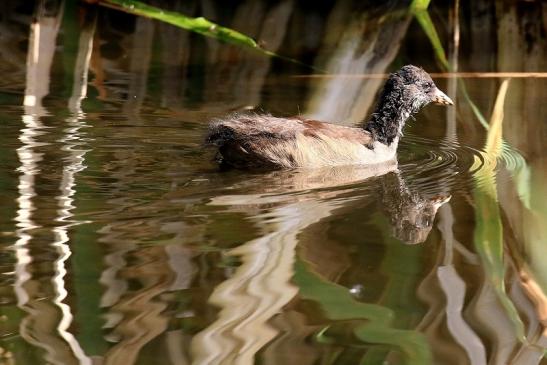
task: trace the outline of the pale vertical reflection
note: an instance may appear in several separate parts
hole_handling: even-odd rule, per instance
[[[336,49],[326,60],[324,55],[320,55],[320,62],[317,66],[322,69],[326,69],[330,74],[338,74],[342,76],[324,79],[316,88],[306,107],[305,115],[312,118],[321,120],[334,121],[344,124],[351,124],[363,120],[375,99],[377,91],[385,80],[375,78],[369,79],[363,78],[349,79],[343,74],[378,73],[384,73],[397,54],[403,37],[406,33],[411,17],[405,12],[398,12],[381,19],[377,19],[367,16],[356,17],[350,3],[339,1],[329,18],[326,35],[329,44],[337,44]]]
[[[255,354],[279,333],[267,323],[297,294],[297,289],[291,282],[297,236],[304,228],[328,215],[334,207],[334,203],[315,201],[308,201],[288,204],[273,209],[268,213],[257,216],[258,222],[271,232],[231,250],[230,254],[239,257],[242,263],[236,270],[233,276],[218,286],[209,299],[209,303],[221,308],[218,319],[206,329],[193,338],[191,348],[194,364],[235,364],[240,365],[253,364]],[[231,205],[241,205],[250,200],[248,196],[225,196],[218,199],[213,199],[212,204]]]
[[[46,133],[45,126],[41,123],[40,118],[48,113],[42,105],[42,99],[48,94],[50,80],[49,75],[54,55],[56,40],[63,11],[58,10],[56,16],[47,16],[46,3],[42,1],[38,6],[38,13],[35,21],[31,24],[26,65],[26,82],[24,102],[24,114],[22,119],[24,127],[19,138],[22,144],[17,153],[21,164],[18,188],[19,196],[17,200],[18,208],[15,220],[18,228],[16,234],[18,238],[14,246],[16,259],[14,291],[17,298],[18,307],[30,314],[20,322],[20,335],[27,341],[46,350],[48,354],[46,358],[49,362],[61,364],[66,358],[61,354],[57,354],[56,341],[39,333],[30,332],[27,324],[37,317],[40,310],[28,303],[36,301],[26,284],[30,281],[31,275],[28,270],[28,266],[32,260],[27,246],[33,237],[32,230],[40,227],[34,223],[32,218],[35,208],[33,200],[36,195],[35,186],[35,177],[40,171],[39,163],[42,159],[42,154],[35,151],[37,147],[47,145],[36,141],[37,137]],[[45,318],[41,324],[47,325],[47,321],[51,318]]]
[[[15,219],[17,228],[16,234],[18,238],[14,246],[16,259],[14,291],[17,298],[18,305],[22,307],[29,301],[29,295],[23,286],[31,277],[26,266],[32,261],[27,245],[33,236],[27,232],[38,227],[32,220],[32,214],[35,209],[32,199],[36,194],[34,184],[36,175],[39,171],[38,163],[42,160],[42,154],[35,151],[35,148],[45,144],[36,141],[36,137],[45,133],[44,127],[39,118],[44,115],[45,111],[41,103],[43,97],[49,92],[49,73],[53,57],[55,41],[59,25],[59,17],[47,17],[39,15],[37,21],[31,24],[29,43],[26,65],[27,70],[24,103],[24,114],[22,118],[24,126],[19,137],[22,144],[16,151],[21,165],[18,170],[21,174],[19,178],[18,189],[19,196],[17,200],[18,208]]]
[[[71,254],[69,243],[68,229],[79,223],[70,219],[74,208],[75,174],[85,169],[84,158],[86,150],[79,147],[82,143],[81,129],[87,126],[82,119],[84,115],[81,109],[81,101],[85,98],[87,91],[87,80],[89,65],[93,44],[93,38],[95,26],[94,22],[91,26],[83,28],[80,36],[78,52],[74,69],[74,78],[71,97],[68,106],[71,117],[66,120],[69,127],[65,129],[65,135],[60,141],[63,145],[62,149],[69,155],[64,159],[67,163],[63,168],[60,190],[61,194],[57,197],[59,206],[57,221],[61,224],[53,229],[55,241],[51,244],[57,249],[59,256],[54,264],[55,272],[52,281],[55,291],[54,303],[60,308],[61,318],[57,326],[58,333],[69,345],[80,364],[91,364],[91,359],[86,355],[73,334],[68,331],[73,319],[70,306],[63,302],[68,294],[66,288],[65,277],[67,273],[65,266],[67,261]]]
[[[31,276],[27,269],[27,265],[32,261],[27,246],[33,235],[26,232],[38,227],[32,220],[32,213],[35,209],[32,200],[35,195],[34,182],[36,173],[39,171],[38,162],[42,159],[42,155],[33,150],[40,144],[34,138],[44,133],[40,130],[42,126],[38,119],[31,115],[24,115],[23,120],[25,127],[21,131],[19,139],[22,143],[21,147],[17,149],[17,153],[21,166],[17,169],[21,174],[19,178],[18,190],[19,196],[17,199],[18,209],[15,219],[17,228],[16,235],[18,238],[14,245],[14,248],[17,261],[15,267],[15,279],[14,288],[19,308],[23,306],[29,301],[29,296],[24,288],[24,284],[29,280]]]
[[[454,219],[452,207],[449,202],[439,210],[439,220],[438,227],[442,235],[445,255],[442,264],[437,267],[436,277],[446,300],[444,307],[447,328],[455,342],[463,348],[471,365],[487,365],[487,351],[480,338],[466,321],[463,316],[463,312],[467,288],[466,283],[460,276],[454,265],[453,258],[457,243],[453,233]],[[459,68],[458,61],[460,38],[459,11],[460,1],[456,0],[453,7],[450,11],[450,20],[452,32],[452,39],[450,43],[449,53],[450,71],[457,72]],[[449,143],[458,143],[457,128],[457,108],[450,108],[446,113],[446,127],[445,138]],[[457,103],[458,78],[449,78],[447,88],[448,95]]]
[[[42,98],[48,93],[49,85],[49,72],[53,56],[54,47],[48,47],[44,39],[55,41],[58,25],[57,18],[50,18],[40,17],[39,21],[32,23],[29,39],[29,50],[27,58],[27,67],[23,122],[25,126],[21,131],[19,139],[23,145],[16,151],[21,164],[18,170],[21,174],[18,186],[19,196],[17,200],[18,208],[15,220],[18,228],[16,233],[18,238],[14,246],[16,252],[17,262],[15,270],[15,291],[19,306],[25,305],[30,297],[23,287],[24,283],[31,277],[26,267],[31,262],[31,258],[26,247],[32,236],[25,232],[37,227],[32,220],[32,213],[35,209],[32,198],[36,195],[34,185],[35,176],[39,170],[38,163],[42,158],[42,154],[35,152],[34,148],[43,145],[34,139],[44,133],[44,127],[38,118],[46,113],[41,104]],[[41,35],[40,29],[44,26],[45,30]]]

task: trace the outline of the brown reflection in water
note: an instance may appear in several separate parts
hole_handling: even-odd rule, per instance
[[[269,186],[271,195],[255,194],[218,196],[212,199],[211,204],[224,206],[241,211],[273,205],[268,212],[254,215],[253,221],[264,231],[262,237],[248,242],[230,251],[232,255],[238,256],[242,263],[236,270],[233,276],[215,288],[209,299],[210,303],[216,305],[221,309],[215,322],[192,339],[193,364],[252,364],[257,351],[276,336],[279,332],[268,323],[297,293],[297,289],[290,283],[298,234],[305,228],[330,214],[337,204],[333,202],[314,200],[309,196],[297,197],[279,195],[275,193],[308,189],[343,184],[373,175],[378,172],[361,169],[349,168],[300,171],[281,171],[256,177],[265,182],[259,186]]]
[[[343,208],[349,202],[335,199],[353,189],[350,185],[378,175],[386,194],[383,201],[393,198],[397,201],[388,212],[394,215],[391,222],[414,222],[424,217],[431,220],[425,224],[420,220],[419,225],[409,228],[404,224],[399,224],[402,228],[396,233],[412,238],[411,244],[427,239],[437,208],[437,199],[433,203],[411,194],[398,173],[389,172],[397,169],[395,164],[365,168],[357,166],[276,172],[260,175],[253,181],[242,182],[240,188],[246,185],[267,187],[268,193],[254,194],[220,196],[212,198],[211,204],[225,206],[230,210],[250,212],[254,210],[253,221],[264,231],[262,236],[229,251],[230,255],[237,256],[242,263],[230,278],[216,287],[209,299],[210,303],[220,308],[217,320],[206,329],[195,336],[192,342],[193,364],[252,364],[256,353],[280,332],[269,323],[296,294],[296,288],[290,283],[298,237],[304,229],[332,214],[333,210]],[[316,262],[322,258],[314,256],[312,250],[301,254],[308,260],[323,268],[337,267],[344,262],[323,256],[326,262]],[[359,202],[350,200],[350,206]],[[421,233],[407,233],[417,231]]]
[[[138,179],[138,171],[141,157],[146,161],[146,156],[140,156],[137,151],[125,151],[129,153],[115,154],[109,163],[109,167],[116,182],[111,185],[110,198],[107,202],[110,208],[95,216],[101,220],[110,221],[114,215],[119,220],[103,225],[98,233],[102,236],[98,239],[106,248],[105,262],[107,267],[102,273],[100,281],[106,288],[101,298],[101,306],[105,312],[106,323],[104,327],[109,332],[105,337],[114,345],[104,355],[104,364],[132,364],[137,362],[138,358],[144,356],[142,348],[156,340],[164,340],[174,363],[182,361],[187,356],[185,348],[180,348],[179,339],[189,342],[182,330],[168,331],[169,322],[177,320],[178,313],[168,310],[174,299],[170,293],[189,288],[197,270],[191,259],[197,254],[186,246],[189,240],[203,240],[203,226],[196,228],[176,220],[175,215],[168,221],[163,221],[159,218],[141,217],[142,212],[165,209],[166,200],[160,197],[150,201],[143,196],[137,199],[126,188],[127,181]],[[144,246],[135,237],[152,240],[151,246]],[[168,239],[156,239],[167,235]]]
[[[292,364],[307,365],[316,364],[320,357],[310,343],[309,338],[321,328],[316,325],[311,325],[307,323],[307,319],[303,314],[288,308],[272,319],[269,323],[279,331],[279,335],[263,351],[260,357],[262,362],[267,365],[286,364]]]
[[[478,259],[474,254],[467,251],[464,246],[455,241],[452,230],[453,219],[450,205],[448,204],[441,208],[439,227],[443,238],[444,248],[438,251],[435,264],[432,269],[421,282],[417,291],[418,296],[427,306],[428,310],[416,328],[427,335],[430,342],[435,344],[434,350],[436,359],[441,363],[452,364],[466,363],[468,358],[472,364],[486,364],[486,349],[480,337],[470,325],[462,312],[464,306],[468,280],[464,281],[459,275],[452,263],[454,254],[453,250],[457,247],[457,252],[463,255],[467,263],[478,264]]]
[[[261,348],[278,334],[277,330],[268,323],[297,293],[297,288],[290,283],[298,234],[302,229],[330,214],[335,205],[334,203],[311,201],[282,204],[269,212],[255,216],[256,224],[263,227],[264,233],[262,237],[248,242],[230,251],[229,254],[237,256],[242,262],[231,277],[216,287],[209,299],[209,303],[217,306],[221,309],[215,322],[194,337],[192,341],[193,364],[253,364],[255,355]],[[249,200],[247,196],[223,196],[217,201],[213,199],[212,204],[240,205]]]
[[[451,196],[447,194],[441,194],[427,198],[422,196],[418,193],[411,191],[406,184],[399,173],[390,173],[382,178],[382,183],[381,206],[389,218],[392,229],[393,236],[402,241],[409,244],[415,244],[425,242],[432,228],[437,211],[441,206],[450,200]]]
[[[167,310],[173,299],[169,293],[189,288],[197,270],[191,261],[195,253],[183,245],[187,236],[196,231],[189,231],[184,223],[180,222],[163,223],[158,221],[153,225],[143,225],[141,220],[118,222],[107,225],[101,231],[100,242],[108,246],[111,253],[106,256],[107,267],[101,278],[101,283],[107,287],[100,301],[105,313],[106,323],[104,328],[109,330],[106,338],[115,345],[104,354],[104,364],[133,364],[141,356],[143,347],[163,335],[170,353],[176,363],[186,357],[185,350],[176,343],[177,339],[184,339],[184,334],[179,331],[167,331],[168,325],[178,313]],[[137,246],[130,237],[140,234],[149,235],[170,235],[169,239],[155,242],[153,247]],[[137,284],[139,289],[133,289]]]
[[[194,229],[175,219],[169,222],[156,219],[155,214],[164,214],[165,205],[142,202],[138,191],[131,184],[155,166],[154,152],[148,145],[140,152],[130,148],[139,146],[151,130],[147,128],[111,128],[104,135],[100,123],[116,123],[118,95],[128,95],[123,124],[148,122],[136,114],[145,109],[147,97],[154,98],[154,92],[161,93],[161,103],[191,119],[198,115],[259,103],[270,90],[270,60],[209,40],[204,58],[210,59],[205,82],[197,87],[178,78],[190,78],[199,48],[188,45],[189,33],[140,18],[136,33],[96,36],[92,55],[94,78],[92,82],[111,114],[101,115],[93,126],[97,132],[97,146],[106,141],[115,145],[114,162],[107,160],[101,177],[114,178],[118,181],[107,187],[109,196],[107,213],[92,216],[103,223],[100,242],[107,250],[101,283],[106,285],[101,304],[109,323],[105,329],[114,346],[103,360],[135,362],[146,346],[162,348],[151,342],[163,333],[172,363],[189,363],[190,332],[168,328],[175,315],[167,309],[171,291],[186,289],[197,272],[192,260],[197,253],[187,247],[187,242],[206,241],[204,224]],[[440,208],[438,223],[444,249],[421,284],[418,297],[430,306],[427,314],[417,329],[425,332],[440,364],[489,363],[537,364],[545,347],[545,124],[537,122],[546,114],[544,79],[513,80],[507,98],[504,138],[523,151],[530,170],[518,177],[527,184],[517,184],[503,169],[497,177],[507,248],[509,294],[526,323],[526,335],[530,344],[525,346],[515,341],[510,322],[489,286],[484,281],[479,259],[465,247],[470,247],[473,209],[461,209],[462,200]],[[63,151],[63,156],[72,158],[58,164],[68,169],[57,176],[63,188],[51,211],[61,207],[46,223],[56,226],[58,250],[44,260],[41,245],[44,231],[51,243],[51,227],[41,227],[40,216],[50,212],[37,212],[35,179],[41,175],[43,135],[46,131],[41,116],[46,112],[40,101],[47,93],[60,16],[39,16],[31,34],[21,146],[16,150],[20,163],[14,250],[16,258],[14,291],[25,318],[20,323],[21,336],[33,346],[46,351],[46,361],[62,364],[79,363],[66,320],[71,318],[63,290],[73,290],[65,281],[72,273],[66,267],[73,177],[81,166],[79,151]],[[323,276],[336,281],[351,267],[351,252],[326,240],[320,224],[309,226],[304,240],[284,230],[301,231],[322,214],[332,215],[335,209],[354,209],[350,200],[329,203],[354,187],[343,187],[365,178],[360,172],[317,172],[306,176],[298,172],[261,177],[248,183],[257,193],[228,209],[255,214],[265,235],[274,235],[282,244],[289,237],[286,250],[263,243],[232,252],[245,258],[240,282],[227,281],[224,289],[238,287],[245,292],[236,299],[249,302],[261,300],[270,275],[277,275],[276,288],[295,289],[287,283],[296,239],[301,240],[301,255],[321,269]],[[512,3],[473,1],[468,4],[471,26],[466,31],[471,33],[469,58],[461,50],[459,67],[463,71],[508,71],[502,75],[514,77],[544,75],[546,51],[542,23],[536,20],[546,6],[537,1]],[[322,356],[305,338],[316,329],[306,325],[306,318],[291,309],[285,310],[288,299],[279,292],[265,297],[275,305],[243,318],[243,333],[260,333],[256,343],[234,332],[235,323],[220,335],[232,348],[244,348],[243,358],[252,358],[261,344],[278,334],[260,354],[262,360],[270,364],[295,361],[314,364]],[[369,38],[380,39],[389,33],[394,37],[384,42],[390,49],[379,49],[359,43],[354,29],[362,30],[364,24],[352,21],[347,10],[339,10],[349,3],[338,2],[329,22],[327,37],[347,37],[344,53],[332,57],[325,46],[325,60],[316,65],[335,64],[340,59],[356,57],[347,67],[363,66],[363,56],[381,50],[382,56],[370,63],[383,73],[399,47],[398,39],[406,34],[407,18],[389,18],[384,25],[366,27],[384,32]],[[265,41],[269,50],[280,49],[283,38],[297,39],[304,32],[291,32],[294,2],[269,5],[251,1],[237,7],[237,19],[229,23]],[[434,212],[419,205],[436,204],[426,196],[418,203],[406,190],[389,188],[381,193],[387,204],[383,204],[396,236],[403,241],[421,241],[431,232],[427,224],[419,232],[396,226],[405,220],[433,222]],[[25,58],[9,38],[12,29],[0,29],[2,63],[10,63],[6,71],[3,70],[3,90],[21,92]],[[367,95],[348,91],[335,100],[347,103],[356,117],[341,117],[347,112],[325,103],[334,119],[360,119],[374,95],[374,84],[362,88]],[[161,91],[152,90],[146,79],[155,76],[150,72],[153,39],[162,39],[166,50],[160,56],[174,63],[163,70]],[[468,80],[469,91],[482,109],[488,112],[494,99],[496,81]],[[484,135],[466,105],[458,105],[458,126],[474,138],[459,139],[470,144]],[[177,3],[189,15],[201,5],[206,16],[214,20],[222,6],[206,1]],[[100,57],[101,41],[119,42],[121,57]],[[311,83],[311,94],[324,92],[326,98],[342,91],[347,83],[341,76],[337,84],[328,84],[329,91],[317,91]],[[260,260],[269,265],[257,277],[244,276],[250,265]],[[206,101],[193,109],[186,109],[188,89]],[[79,120],[68,121],[63,137],[78,137]],[[456,109],[449,116],[446,138],[455,138]],[[141,246],[165,234],[176,237],[156,247]],[[395,187],[401,177],[392,173],[380,179]],[[272,254],[272,260],[251,249],[264,244]],[[232,197],[216,197],[215,204],[232,204]],[[457,47],[450,52],[453,67],[457,64]],[[283,196],[292,185],[299,196]],[[279,99],[284,108],[293,101],[285,96]],[[297,220],[294,227],[282,224],[290,218]],[[56,213],[66,221],[52,223]],[[538,74],[515,74],[521,71],[538,71]],[[218,300],[225,307],[228,294]],[[219,350],[219,356],[226,356],[227,347]],[[455,78],[449,89],[457,92]],[[189,133],[182,138],[195,138],[197,133]],[[72,143],[67,140],[59,141],[64,147]],[[261,291],[252,292],[255,282]],[[100,193],[92,198],[103,201]]]
[[[137,264],[123,268],[121,272],[123,280],[131,281],[136,280],[143,287],[139,290],[127,292],[113,305],[108,309],[108,327],[114,327],[107,336],[110,340],[117,343],[105,353],[105,364],[134,364],[143,346],[158,336],[166,330],[169,319],[164,313],[167,303],[159,296],[170,289],[175,279],[175,275],[169,266],[165,265],[167,259],[164,247],[152,247],[148,248],[142,248],[132,253],[133,259],[137,260]]]

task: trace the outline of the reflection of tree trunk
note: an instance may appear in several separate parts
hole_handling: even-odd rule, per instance
[[[514,332],[514,326],[508,317],[507,313],[500,303],[499,298],[492,284],[486,279],[476,293],[466,309],[465,313],[467,318],[480,335],[488,339],[492,347],[489,359],[489,364],[497,364],[502,365],[510,363],[511,356],[518,342]]]
[[[413,217],[422,216],[422,209],[429,211],[427,221],[433,221],[436,208],[430,209],[430,202],[425,198],[413,197],[398,175],[388,174],[396,166],[384,166],[386,170],[381,172],[364,168],[346,167],[296,171],[280,171],[260,176],[262,194],[254,194],[219,196],[212,199],[212,205],[227,205],[232,210],[249,212],[262,204],[270,207],[267,214],[257,214],[260,219],[265,221],[264,229],[268,234],[232,250],[232,254],[239,256],[243,263],[236,270],[233,276],[215,289],[209,301],[221,308],[218,319],[194,338],[192,345],[195,364],[223,363],[248,364],[252,362],[256,352],[278,333],[266,325],[271,319],[291,298],[295,291],[288,282],[292,273],[292,265],[297,239],[301,247],[299,255],[317,266],[318,270],[335,280],[349,267],[350,253],[346,247],[330,247],[326,255],[317,253],[323,250],[315,242],[319,236],[324,240],[324,224],[315,224],[332,215],[334,210],[338,212],[351,208],[353,204],[362,206],[363,200],[338,201],[334,198],[348,191],[342,187],[362,180],[383,173],[378,180],[397,202],[397,218],[413,221]],[[391,294],[399,291],[398,278],[394,278],[391,283]],[[284,347],[289,346],[281,339],[275,342]],[[250,181],[245,181],[236,189],[243,189]],[[274,188],[265,190],[264,185]],[[340,189],[327,190],[336,186]],[[302,194],[289,194],[298,191]],[[256,182],[249,185],[256,187]],[[427,235],[420,235],[424,240]]]
[[[183,245],[188,237],[198,240],[203,231],[188,231],[193,228],[181,222],[158,223],[159,232],[149,231],[149,227],[142,228],[142,222],[127,222],[122,219],[102,228],[100,241],[108,245],[110,253],[105,258],[108,267],[101,277],[101,282],[107,288],[102,298],[101,306],[105,309],[107,322],[104,327],[111,329],[108,337],[117,343],[104,356],[105,364],[134,364],[140,356],[147,357],[142,353],[145,346],[165,333],[172,318],[164,313],[170,302],[161,295],[171,292],[188,289],[196,271],[192,261],[193,251]],[[136,247],[132,237],[139,234],[139,229],[144,229],[141,234],[170,235],[170,239],[156,242],[156,246],[150,248]],[[180,348],[181,342],[174,347],[174,339],[182,336],[188,340],[183,333],[174,333],[168,332],[165,339],[171,355],[175,358],[180,354],[179,361],[187,352],[187,347]],[[121,188],[112,202],[126,212],[131,210],[130,198],[120,197],[127,193]],[[130,283],[137,281],[141,284],[141,289],[134,291],[130,289]],[[130,177],[125,170],[123,175],[118,176],[123,186]],[[124,236],[129,232],[129,237]]]
[[[73,321],[74,317],[70,306],[65,303],[68,295],[65,279],[67,273],[66,262],[73,253],[69,244],[68,228],[75,225],[72,212],[75,208],[74,198],[76,183],[75,178],[77,173],[85,169],[84,161],[86,150],[81,148],[81,142],[82,136],[81,129],[87,125],[82,119],[81,103],[87,94],[87,84],[90,58],[93,46],[93,39],[95,31],[95,22],[94,13],[88,23],[84,24],[78,39],[77,55],[74,66],[73,77],[72,94],[68,102],[68,108],[71,115],[66,121],[68,126],[64,131],[66,135],[60,140],[63,144],[63,150],[68,151],[68,155],[63,160],[64,164],[60,186],[60,194],[56,198],[59,203],[58,215],[56,219],[60,224],[53,229],[55,240],[51,245],[57,249],[59,256],[55,262],[55,274],[52,279],[56,294],[53,301],[60,309],[62,316],[57,327],[57,331],[69,345],[80,364],[91,364],[91,360],[85,353],[73,334],[68,331]],[[68,43],[66,37],[64,43]]]
[[[17,233],[18,239],[15,245],[15,249],[18,260],[15,271],[16,280],[15,289],[19,306],[29,314],[21,321],[20,330],[22,337],[30,343],[47,350],[46,361],[58,364],[67,364],[86,363],[87,359],[72,335],[65,331],[71,321],[70,308],[61,302],[66,296],[63,278],[65,273],[64,262],[67,257],[66,252],[58,251],[59,256],[55,258],[53,271],[57,274],[51,279],[56,297],[53,302],[42,300],[43,292],[49,289],[45,289],[40,278],[32,279],[28,270],[31,260],[28,247],[33,237],[32,230],[39,227],[31,220],[36,208],[32,202],[36,194],[33,182],[38,171],[38,163],[42,158],[33,148],[39,145],[35,138],[45,132],[41,131],[42,125],[39,118],[47,113],[42,104],[42,100],[49,92],[51,66],[56,47],[57,36],[63,13],[63,6],[58,2],[47,3],[43,1],[38,4],[37,20],[31,25],[27,62],[27,73],[25,93],[23,121],[25,125],[20,139],[24,145],[18,149],[22,174],[19,180],[19,208],[16,219],[18,228]],[[59,244],[60,237],[55,231],[56,241],[52,246]]]
[[[466,284],[458,274],[453,265],[440,266],[437,270],[437,276],[446,298],[446,305],[445,309],[446,315],[446,325],[455,341],[464,349],[468,358],[473,365],[481,365],[487,363],[487,355],[485,347],[482,343],[480,337],[476,334],[463,317],[462,311],[464,307],[466,291]]]
[[[447,307],[446,294],[440,284],[438,274],[439,267],[442,267],[443,257],[444,259],[443,250],[439,250],[436,262],[429,274],[420,282],[417,292],[418,298],[426,304],[428,309],[426,313],[421,320],[416,329],[426,335],[431,346],[434,356],[438,363],[447,364],[465,364],[469,358],[467,351],[455,343],[451,333],[446,334]]]
[[[319,326],[312,326],[307,323],[307,318],[302,314],[298,312],[290,310],[285,310],[277,316],[273,318],[271,322],[274,327],[280,329],[281,335],[275,339],[264,349],[264,353],[261,359],[264,365],[294,364],[303,365],[309,365],[318,364],[318,354],[308,340],[314,333],[320,329]]]
[[[279,205],[272,212],[258,217],[263,220],[266,233],[262,237],[248,242],[232,250],[231,254],[239,257],[242,262],[232,277],[216,287],[208,301],[221,308],[218,319],[212,324],[193,338],[192,342],[193,364],[236,364],[240,365],[253,364],[256,353],[277,335],[278,331],[267,324],[298,292],[291,282],[297,236],[304,228],[330,214],[334,206],[327,202],[306,201]],[[244,201],[249,201],[247,196],[225,196],[216,203],[222,204],[237,205]],[[276,223],[272,231],[270,217],[276,217]]]
[[[261,91],[271,63],[271,58],[252,51],[235,46],[227,46],[219,47],[216,40],[208,40],[208,68],[205,74],[205,89],[204,99],[214,103],[222,103],[221,107],[223,110],[258,105],[261,100]],[[293,7],[293,0],[285,0],[267,10],[265,1],[248,0],[238,7],[231,27],[257,39],[269,51],[276,52],[282,43]],[[213,7],[210,2],[204,1],[204,15],[209,18],[216,18]]]
[[[311,226],[299,236],[299,248],[298,246],[299,257],[303,259],[315,267],[318,273],[326,279],[333,282],[337,282],[340,278],[351,266],[351,253],[348,247],[341,245],[335,240],[329,239],[328,230],[331,225],[322,222]]]
[[[359,18],[355,17],[351,8],[347,2],[339,1],[332,12],[325,32],[329,45],[338,44],[333,54],[319,55],[317,67],[325,69],[332,74],[345,74],[324,80],[317,86],[306,108],[305,115],[313,119],[340,122],[346,124],[358,122],[363,120],[376,98],[376,92],[385,80],[379,79],[346,78],[347,74],[372,73],[384,73],[397,54],[403,37],[406,33],[411,17],[406,11],[396,12],[380,17],[363,15]],[[337,42],[332,38],[340,36]],[[328,48],[325,52],[332,51]]]
[[[192,338],[191,334],[186,333],[181,329],[171,331],[167,331],[166,336],[166,344],[168,356],[171,365],[189,365],[191,361],[190,357],[187,353],[187,349],[190,348],[190,343]]]
[[[133,254],[137,259],[138,265],[128,267],[124,270],[129,280],[138,279],[142,284],[144,288],[132,293],[128,293],[110,309],[111,313],[118,313],[121,317],[113,332],[114,337],[121,336],[121,340],[105,354],[105,364],[134,364],[144,346],[161,334],[166,330],[169,319],[164,313],[167,306],[166,302],[158,299],[159,295],[169,289],[173,281],[173,272],[164,264],[166,260],[164,248],[160,246],[146,249],[141,248]]]
[[[60,336],[56,335],[56,330],[62,318],[59,308],[48,301],[41,300],[42,298],[38,295],[32,297],[24,310],[32,314],[25,317],[20,324],[20,333],[23,338],[31,344],[43,349],[46,351],[43,363],[49,363],[61,365],[75,365],[86,364],[86,362],[82,362],[77,358],[65,339]],[[45,284],[36,280],[31,280],[26,286],[29,290],[30,295],[42,293],[39,286]]]

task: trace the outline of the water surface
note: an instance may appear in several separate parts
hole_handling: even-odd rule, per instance
[[[0,22],[0,188],[1,214],[0,363],[7,364],[528,364],[544,364],[547,274],[544,261],[547,216],[546,77],[522,77],[524,72],[545,72],[545,6],[537,1],[502,6],[485,1],[461,2],[458,23],[453,19],[457,9],[432,2],[429,11],[453,69],[472,74],[458,79],[444,72],[425,32],[407,11],[408,3],[372,7],[344,1],[310,7],[289,0],[274,4],[264,1],[223,3],[179,1],[168,8],[193,16],[203,16],[256,38],[270,50],[315,66],[316,70],[208,39],[158,22],[99,7],[51,2],[5,5]],[[435,82],[457,102],[454,109],[429,106],[407,125],[399,151],[399,166],[372,171],[357,166],[328,169],[264,172],[220,171],[212,161],[214,152],[202,147],[208,119],[239,110],[254,109],[281,115],[301,115],[351,125],[367,117],[386,74],[409,62],[436,73]],[[489,123],[502,80],[495,72],[513,72],[502,106],[504,151],[498,159],[486,149],[487,131],[472,110],[475,105]]]

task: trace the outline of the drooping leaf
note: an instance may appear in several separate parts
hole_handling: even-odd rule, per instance
[[[167,23],[177,27],[181,28],[227,43],[242,47],[251,49],[270,57],[275,57],[309,68],[321,71],[311,66],[297,60],[268,51],[262,47],[251,37],[232,29],[221,26],[203,17],[190,17],[178,12],[164,10],[156,7],[145,4],[139,1],[131,0],[97,0],[100,5],[112,8],[139,16],[147,17]]]
[[[162,21],[184,29],[188,30],[229,43],[241,46],[253,48],[260,48],[254,39],[234,30],[220,26],[202,17],[195,18],[189,17],[177,12],[163,10],[159,8],[142,3],[142,2],[130,0],[103,0],[99,2],[102,5],[110,6],[139,16],[143,16]]]

